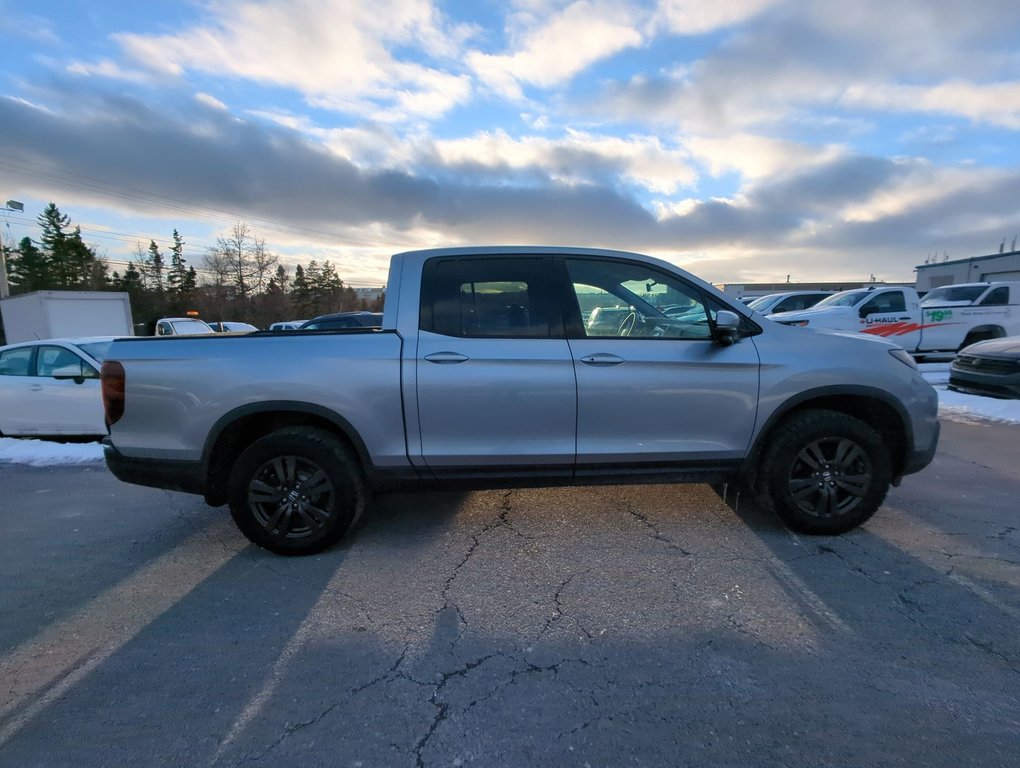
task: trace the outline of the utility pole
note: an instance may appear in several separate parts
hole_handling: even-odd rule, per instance
[[[8,279],[6,256],[6,246],[4,242],[4,232],[0,232],[0,299],[8,297],[10,293]],[[5,224],[7,229],[10,229],[6,222],[6,212],[11,211],[24,212],[24,207],[21,202],[14,200],[8,200],[3,209],[5,213]]]

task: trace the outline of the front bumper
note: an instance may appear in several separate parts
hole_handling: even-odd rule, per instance
[[[937,420],[934,425],[934,430],[929,445],[922,447],[916,447],[905,456],[904,465],[901,476],[918,472],[930,464],[933,460],[937,449],[941,429],[941,425]],[[897,485],[899,478],[896,478]]]
[[[994,397],[1016,399],[1020,398],[1020,372],[1010,373],[981,372],[969,369],[965,370],[959,368],[954,365],[950,370],[949,389],[969,394],[985,395]]]

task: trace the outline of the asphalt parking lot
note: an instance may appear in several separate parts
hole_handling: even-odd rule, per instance
[[[1020,620],[1019,425],[969,426],[946,421],[939,455],[925,473],[907,478],[867,527],[836,539],[799,537],[723,490],[700,486],[655,486],[402,495],[382,498],[355,535],[334,550],[306,559],[277,558],[246,544],[223,509],[209,509],[198,498],[120,484],[101,467],[45,469],[0,465],[0,542],[0,766],[300,765],[307,766],[847,766],[1013,766],[1020,751]]]

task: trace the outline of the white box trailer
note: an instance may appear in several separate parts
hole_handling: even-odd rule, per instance
[[[94,336],[134,336],[129,296],[126,292],[80,291],[39,291],[0,299],[0,307],[7,343],[53,338],[68,338]]]

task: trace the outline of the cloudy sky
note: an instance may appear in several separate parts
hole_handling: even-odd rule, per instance
[[[7,213],[10,237],[36,236],[35,218],[49,200],[57,203],[115,268],[151,237],[165,244],[175,226],[188,242],[186,254],[196,266],[219,234],[241,219],[287,260],[331,259],[352,285],[382,284],[388,253],[424,246],[497,243],[590,245],[656,253],[712,281],[913,279],[912,268],[933,254],[955,258],[992,253],[1020,232],[1020,3],[1015,0],[484,0],[148,0],[140,2],[0,2],[0,198],[23,201],[25,213]]]

